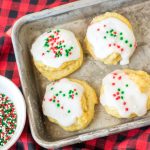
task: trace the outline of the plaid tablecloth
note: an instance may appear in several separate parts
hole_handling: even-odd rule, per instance
[[[70,2],[75,1],[73,0],[0,0],[0,74],[10,79],[20,88],[20,82],[15,58],[13,49],[10,35],[11,33],[11,28],[16,19],[17,19],[26,14],[42,10],[47,8],[51,8],[60,5]],[[76,149],[93,150],[98,150],[103,149],[107,150],[114,149],[124,149],[131,150],[138,149],[136,150],[150,149],[150,127],[145,127],[143,128],[135,129],[130,131],[102,138],[100,138],[85,142],[66,147],[59,149],[68,150]],[[21,136],[14,146],[9,150],[43,150],[45,149],[41,147],[35,143],[31,135],[30,128],[29,129],[28,119],[27,121],[24,130]]]

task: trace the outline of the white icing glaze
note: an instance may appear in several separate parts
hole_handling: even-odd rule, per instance
[[[60,31],[58,35],[56,35],[55,31],[57,31],[57,29],[52,29],[51,32],[46,32],[39,36],[32,45],[31,52],[33,56],[36,61],[40,61],[46,65],[54,68],[58,68],[64,63],[69,61],[76,60],[80,57],[80,49],[81,49],[79,44],[74,34],[70,31],[63,29],[59,29],[59,31]],[[63,45],[65,45],[65,47],[62,47],[61,53],[62,51],[62,56],[58,57],[55,57],[55,53],[53,51],[52,47],[56,47],[60,41],[64,41]],[[55,35],[54,38],[57,38],[55,43],[52,46],[53,41],[49,41],[48,46],[44,46],[47,38],[52,35]],[[65,50],[69,49],[70,47],[74,48],[72,49],[70,54],[67,58]],[[56,50],[54,51],[58,52],[58,50]],[[47,52],[48,51],[50,52]]]
[[[117,70],[111,73],[106,76],[105,77],[102,82],[102,85],[104,89],[102,94],[100,97],[100,101],[102,105],[112,107],[110,108],[114,108],[117,110],[121,117],[128,117],[133,113],[138,114],[136,115],[140,116],[144,115],[147,111],[147,104],[148,96],[140,91],[139,87],[130,79],[129,78],[122,70]],[[124,94],[120,94],[123,90]],[[117,75],[114,75],[114,73],[117,73]],[[117,92],[119,92],[119,95],[117,95]],[[117,97],[119,97],[120,96],[119,100]],[[120,97],[123,96],[123,99]],[[120,90],[120,91],[117,90],[121,89]],[[127,86],[128,84],[128,88]]]
[[[46,89],[46,92],[44,97],[43,106],[43,114],[54,119],[61,125],[66,127],[69,126],[70,126],[75,123],[76,119],[76,118],[81,117],[82,113],[81,99],[84,91],[83,87],[79,84],[71,81],[65,78],[60,80],[53,85],[53,83],[49,84]],[[69,90],[73,90],[76,89],[74,93],[74,98],[69,97],[68,92],[69,94]],[[51,97],[53,101],[53,96],[56,96],[55,101],[56,102],[50,101]],[[58,104],[57,100],[59,100],[59,102],[60,106],[58,108],[57,104]],[[59,94],[57,97],[56,94],[59,93]],[[78,95],[75,94],[77,91]],[[68,112],[70,109],[70,113]],[[61,93],[58,92],[61,91]],[[64,93],[65,95],[65,96],[63,95]],[[62,108],[63,106],[63,110]],[[51,89],[52,88],[54,89]]]
[[[119,53],[121,55],[122,59],[120,62],[121,65],[124,65],[129,63],[129,59],[133,53],[135,49],[136,46],[135,39],[134,35],[131,29],[123,22],[118,19],[111,17],[110,17],[99,22],[91,24],[88,28],[87,31],[87,38],[90,43],[93,47],[95,56],[100,59],[103,59],[115,52],[115,53]],[[112,29],[115,31],[111,32],[114,34],[116,31],[116,37],[112,36],[110,36],[110,33],[106,33],[106,32],[111,30]],[[125,43],[126,40],[128,40],[128,43]],[[123,37],[123,39],[122,40],[119,38]],[[132,44],[132,47],[130,47],[130,44]],[[116,46],[120,46],[119,48]],[[122,35],[119,34],[123,33],[122,34]],[[114,45],[115,44],[117,45]]]

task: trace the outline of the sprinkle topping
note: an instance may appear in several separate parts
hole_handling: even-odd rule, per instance
[[[17,125],[17,116],[14,104],[11,101],[5,94],[0,93],[0,146],[4,146],[4,144],[5,144],[10,140],[14,133]]]

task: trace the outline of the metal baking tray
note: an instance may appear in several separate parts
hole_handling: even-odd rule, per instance
[[[144,70],[150,73],[150,4],[150,0],[82,0],[58,7],[27,15],[18,20],[15,24],[12,31],[12,39],[20,75],[23,92],[26,100],[29,120],[32,135],[36,142],[43,147],[48,148],[56,148],[96,138],[105,136],[123,131],[148,125],[150,125],[150,112],[145,115],[145,116],[132,119],[117,119],[105,113],[103,108],[99,103],[96,107],[95,115],[93,121],[86,129],[76,132],[67,132],[63,130],[58,126],[49,122],[42,112],[41,104],[46,86],[48,84],[48,80],[43,77],[35,68],[33,64],[30,52],[31,45],[37,36],[46,31],[51,27],[55,27],[68,29],[74,32],[83,46],[83,39],[84,39],[87,27],[92,18],[107,11],[116,11],[128,18],[133,26],[133,29],[137,40],[138,46],[128,66],[123,66],[115,65],[117,66],[105,65],[99,61],[95,61],[87,52],[84,47],[84,63],[80,69],[69,76],[70,77],[85,80],[91,84],[95,89],[99,97],[99,90],[102,78],[111,71],[118,68],[128,68]]]

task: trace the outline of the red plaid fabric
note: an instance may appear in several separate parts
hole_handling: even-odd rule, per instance
[[[11,40],[10,35],[10,30],[15,20],[26,14],[42,10],[48,8],[50,8],[70,2],[75,1],[73,0],[0,0],[0,74],[9,78],[10,79],[20,88],[20,82],[15,58]],[[115,150],[119,149],[124,150],[124,149],[131,150],[138,149],[136,150],[150,149],[150,127],[143,127],[145,128],[136,129],[118,134],[109,136],[108,137],[100,138],[85,142],[66,147],[58,149],[61,150],[70,150],[74,149],[79,150],[77,149],[88,150],[99,150],[103,149],[108,150],[114,149]],[[29,126],[28,121],[27,119],[26,125],[22,134],[18,141],[16,143],[10,150],[43,150],[45,149],[41,147],[35,143],[31,135],[30,129]]]

